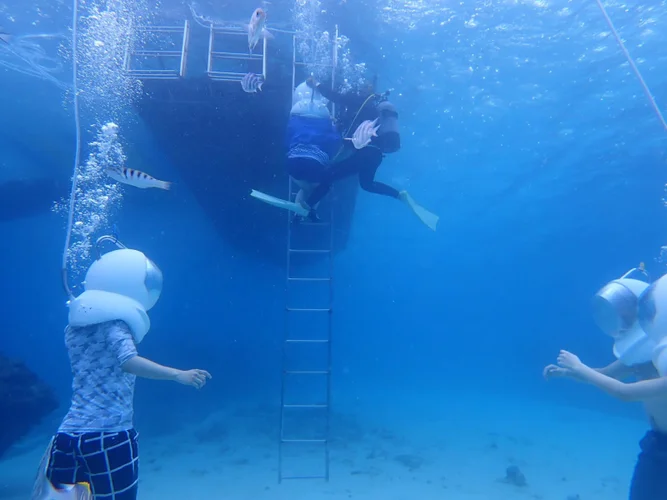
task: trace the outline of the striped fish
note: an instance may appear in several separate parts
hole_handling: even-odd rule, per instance
[[[257,75],[253,73],[247,73],[241,81],[241,85],[244,92],[249,93],[255,93],[262,90],[262,87],[264,83],[263,77],[261,75]]]
[[[170,182],[163,181],[156,179],[149,175],[141,171],[123,167],[119,167],[115,168],[110,168],[106,170],[107,175],[116,181],[142,189],[151,188],[155,188],[169,190],[171,185]]]
[[[377,137],[377,131],[380,126],[376,125],[378,118],[373,121],[367,120],[361,123],[355,131],[352,138],[345,138],[351,141],[356,149],[361,149],[367,146],[371,141],[373,137]]]

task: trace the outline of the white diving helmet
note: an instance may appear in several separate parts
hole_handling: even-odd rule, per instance
[[[69,325],[75,327],[82,327],[115,320],[123,320],[132,331],[135,342],[140,343],[150,329],[150,320],[147,313],[157,302],[162,291],[163,277],[159,268],[140,251],[125,248],[117,240],[113,239],[120,248],[102,255],[92,264],[87,272],[84,284],[85,291],[80,295],[69,302]]]
[[[648,278],[642,264],[639,269],[632,269],[619,279],[611,281],[599,290],[594,297],[592,302],[594,319],[599,328],[614,339],[613,353],[624,364],[630,366],[650,362],[656,344],[647,334],[638,320],[638,309],[640,301],[640,297],[649,287],[648,282],[628,277],[638,271]]]
[[[314,89],[310,88],[304,81],[296,87],[293,93],[291,114],[320,118],[331,118],[328,106],[329,101]]]
[[[667,376],[667,275],[664,275],[654,282],[647,288],[639,299],[638,310],[638,321],[641,326],[655,346],[652,355],[652,360],[655,367],[661,376]]]

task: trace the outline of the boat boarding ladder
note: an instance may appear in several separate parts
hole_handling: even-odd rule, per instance
[[[190,34],[190,23],[186,20],[182,26],[133,26],[133,39],[126,48],[124,63],[125,73],[141,80],[172,79],[184,78],[186,73]],[[262,38],[261,53],[249,53],[247,46],[247,32],[243,27],[209,25],[209,29],[206,74],[215,81],[240,82],[245,75],[251,71],[262,75],[266,80],[267,72],[267,38]],[[157,43],[159,48],[137,48],[136,45],[151,45]],[[219,69],[220,61],[225,61],[225,70]],[[183,37],[177,41],[171,37],[179,34]],[[230,50],[219,50],[218,46],[226,47]],[[166,44],[170,49],[165,49]],[[175,60],[178,64],[174,65]]]
[[[254,73],[261,74],[266,81],[267,74],[267,37],[262,37],[262,50],[261,54],[250,53],[247,49],[243,52],[225,51],[216,50],[216,40],[226,38],[226,40],[220,40],[220,45],[234,45],[238,46],[240,42],[247,47],[246,41],[249,33],[244,29],[239,27],[218,27],[211,25],[209,29],[209,37],[207,71],[207,75],[214,81],[240,82],[247,73],[254,69]],[[233,61],[237,63],[237,69],[241,69],[243,65],[243,61],[246,61],[245,67],[245,71],[223,71],[215,69],[215,61]],[[261,61],[261,73],[259,64]]]
[[[287,223],[285,328],[283,342],[279,458],[279,482],[288,479],[329,479],[332,335],[333,327],[333,294],[334,206],[331,194],[329,199],[322,203],[329,208],[318,215],[324,218],[318,221],[301,220],[297,225],[293,215],[288,212]],[[299,35],[293,34],[292,88],[295,89],[297,72],[303,68],[316,65],[297,60],[297,46]],[[332,64],[325,66],[330,67],[333,87],[337,60],[338,28],[333,45]],[[288,194],[291,201],[295,200],[300,186],[290,177],[288,181]],[[327,242],[315,248],[314,241]]]
[[[185,77],[186,72],[190,34],[190,23],[186,20],[181,26],[134,26],[131,32],[133,36],[126,48],[124,60],[124,70],[126,74],[141,80],[172,80]],[[154,41],[158,39],[171,46],[171,50],[160,48],[156,49],[136,48],[135,44],[140,41],[147,45],[146,40]]]

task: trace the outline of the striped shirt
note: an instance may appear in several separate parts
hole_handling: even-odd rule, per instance
[[[313,159],[324,165],[328,165],[330,158],[328,154],[315,145],[308,145],[300,144],[291,148],[288,153],[287,158],[306,158]]]

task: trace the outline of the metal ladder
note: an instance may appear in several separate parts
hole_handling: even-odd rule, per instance
[[[152,35],[154,39],[164,38],[174,33],[183,33],[180,45],[180,50],[174,50],[135,48],[135,40],[131,40],[126,47],[124,62],[124,70],[126,74],[142,80],[173,79],[184,78],[186,74],[189,42],[190,38],[190,22],[185,20],[183,26],[134,26],[131,32],[137,34],[141,38]],[[216,41],[221,37],[247,37],[247,32],[241,27],[223,27],[210,25],[206,73],[214,81],[240,82],[249,71],[223,71],[216,69],[216,62],[221,60],[234,61],[247,61],[251,64],[257,61],[257,73],[261,70],[261,74],[266,80],[267,72],[267,39],[263,38],[261,54],[252,54],[248,52],[219,51],[215,49]],[[169,60],[177,58],[179,63],[177,67],[167,68]],[[139,61],[159,66],[159,68],[152,68],[140,67]]]
[[[285,328],[283,342],[280,424],[279,464],[279,482],[289,479],[330,479],[330,449],[331,367],[333,323],[333,286],[334,212],[331,192],[328,200],[323,202],[328,205],[324,220],[316,222],[302,221],[295,227],[294,215],[288,212],[287,223]],[[295,259],[304,258],[326,257],[326,271],[304,273],[295,268]],[[298,35],[293,35],[292,88],[296,88],[296,69],[309,63],[297,61],[296,50]],[[337,27],[333,46],[332,85],[333,87],[337,61],[338,33]],[[288,198],[293,202],[300,187],[290,177],[288,183]],[[319,241],[326,240],[323,248],[312,248],[319,229],[329,232],[324,239],[320,233]],[[313,460],[313,456],[321,457],[314,467],[304,464],[304,456]],[[296,453],[288,458],[288,448]],[[299,465],[290,467],[290,459]],[[298,472],[294,469],[301,470],[306,469],[310,472]]]
[[[171,80],[185,77],[187,65],[190,31],[190,21],[185,20],[183,26],[135,26],[129,32],[145,36],[150,35],[168,35],[174,33],[182,33],[182,39],[180,45],[180,50],[146,49],[136,49],[134,40],[130,40],[125,50],[124,65],[124,70],[127,75],[143,80]],[[160,69],[136,67],[138,57],[145,62],[151,61],[159,65]],[[167,69],[164,62],[178,58],[178,64],[175,68]]]
[[[317,222],[300,221],[295,228],[294,216],[288,214],[286,261],[286,290],[285,327],[283,343],[279,464],[279,482],[288,479],[329,479],[329,437],[331,394],[331,364],[333,300],[333,205],[330,201],[325,220]],[[319,262],[326,260],[326,270],[304,272],[297,269],[298,259],[319,258]],[[312,239],[318,229],[327,231],[326,244],[320,248],[313,248]],[[321,456],[321,465],[303,464],[304,456]],[[295,184],[290,178],[289,185],[291,200],[296,197]],[[292,450],[292,460],[299,461],[297,466],[290,466],[286,456]],[[295,469],[311,471],[304,474]]]
[[[240,82],[249,71],[219,71],[214,69],[216,60],[255,61],[261,62],[261,74],[266,81],[267,74],[267,38],[263,36],[262,50],[262,54],[253,54],[247,52],[216,51],[215,46],[216,36],[224,36],[247,37],[247,31],[241,28],[231,27],[216,27],[211,25],[209,29],[209,40],[207,70],[208,76],[213,80],[217,81]]]

